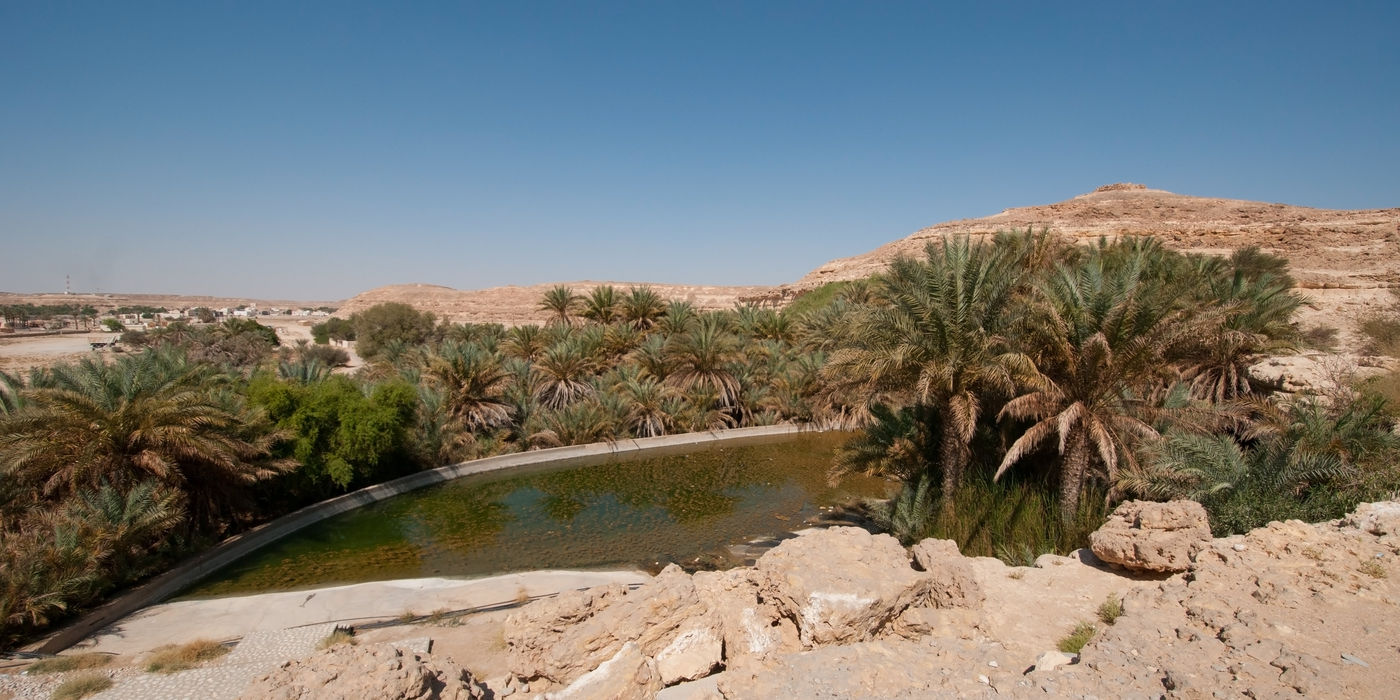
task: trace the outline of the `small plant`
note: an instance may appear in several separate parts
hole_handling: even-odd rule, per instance
[[[520,604],[524,604],[529,602],[531,598],[526,588],[523,586],[518,586],[515,597],[515,603]]]
[[[60,656],[41,660],[27,667],[26,672],[33,674],[42,674],[66,672],[70,671],[103,667],[109,664],[113,657],[107,654],[93,653],[77,654],[78,655]]]
[[[434,625],[442,625],[446,620],[448,615],[451,611],[447,608],[440,608],[431,612],[425,620],[426,623]]]
[[[411,610],[405,610],[397,619],[397,621],[402,624],[409,624],[413,623],[417,620],[418,616],[416,612]]]
[[[155,673],[170,673],[190,669],[228,653],[230,649],[217,642],[209,640],[196,640],[183,645],[169,645],[155,649],[146,661],[145,671]]]
[[[1334,350],[1337,345],[1336,337],[1338,333],[1338,328],[1330,326],[1320,325],[1305,329],[1301,332],[1300,341],[1306,347],[1326,352]]]
[[[1307,547],[1300,553],[1305,557],[1314,561],[1321,561],[1322,557],[1322,553],[1321,550],[1315,547]]]
[[[114,683],[107,676],[95,673],[90,673],[69,678],[62,682],[53,692],[51,696],[52,700],[78,700],[98,693],[111,687]]]
[[[345,628],[338,627],[330,634],[323,638],[317,648],[322,650],[345,644],[353,645],[357,644],[353,630]]]
[[[1097,611],[1098,618],[1104,623],[1108,625],[1114,624],[1119,617],[1124,613],[1124,609],[1122,601],[1117,595],[1110,594],[1106,600],[1100,605]]]
[[[1059,641],[1057,646],[1060,651],[1073,654],[1078,654],[1096,632],[1096,626],[1086,621],[1077,624],[1070,633]]]
[[[1025,577],[1025,572],[1022,568],[1017,568],[1008,574],[1008,577],[1013,580],[1021,580]]]
[[[1388,574],[1386,570],[1378,560],[1372,559],[1363,562],[1359,568],[1360,572],[1377,579],[1386,578]]]

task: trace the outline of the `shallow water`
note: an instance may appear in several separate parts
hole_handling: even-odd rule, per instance
[[[480,475],[405,494],[319,523],[231,565],[185,595],[195,597],[262,592],[376,580],[438,576],[468,577],[535,569],[578,569],[649,566],[670,561],[687,561],[735,544],[796,529],[823,508],[867,496],[888,497],[891,485],[875,478],[849,477],[833,488],[825,478],[835,450],[850,434],[825,433],[788,436],[768,444],[732,447],[710,444],[681,455],[621,458],[604,464],[511,475]]]

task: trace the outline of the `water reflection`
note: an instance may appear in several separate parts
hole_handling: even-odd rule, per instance
[[[857,476],[832,487],[825,481],[833,450],[848,436],[836,434],[790,436],[775,443],[742,447],[702,447],[691,453],[512,476],[471,477],[404,495],[328,520],[242,560],[188,595],[207,596],[421,576],[471,576],[541,568],[598,568],[687,559],[737,543],[798,527],[821,506],[838,504],[860,496],[887,496],[887,483]]]

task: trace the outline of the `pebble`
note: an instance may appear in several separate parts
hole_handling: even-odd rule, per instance
[[[995,660],[990,660],[987,665],[990,667],[994,668],[998,668],[999,667],[999,663]]]
[[[1345,653],[1341,653],[1341,658],[1344,663],[1348,663],[1360,666],[1364,668],[1369,668],[1369,664],[1363,660],[1351,654]]]
[[[979,673],[978,678],[979,683],[986,685],[990,685],[990,679],[985,675],[980,675]]]
[[[1246,550],[1246,546],[1243,544],[1237,543],[1232,545],[1232,549],[1237,552],[1242,552]]]

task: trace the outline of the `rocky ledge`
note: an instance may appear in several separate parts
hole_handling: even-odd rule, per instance
[[[1010,567],[995,559],[962,557],[951,541],[926,540],[907,550],[891,537],[849,527],[814,531],[782,543],[749,568],[688,574],[673,566],[639,589],[606,586],[534,602],[506,619],[504,634],[512,671],[484,691],[496,697],[584,698],[1031,697],[1388,697],[1400,683],[1400,502],[1366,504],[1344,519],[1323,524],[1275,523],[1242,536],[1212,540],[1204,533],[1204,512],[1195,504],[1125,503],[1094,539],[1096,548],[1119,563],[1109,565],[1087,550],[1068,557],[1042,556],[1033,567]],[[1057,643],[1082,622],[1096,628],[1078,655],[1056,651]],[[475,696],[475,683],[448,663],[449,673],[431,673],[434,679],[451,679]]]

